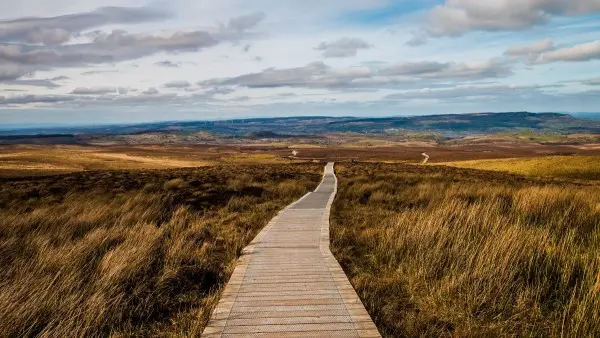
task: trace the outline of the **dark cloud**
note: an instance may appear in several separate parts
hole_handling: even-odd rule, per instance
[[[70,96],[62,95],[18,95],[20,96],[4,97],[0,97],[0,104],[4,104],[9,105],[13,104],[16,105],[22,104],[41,103],[55,103],[66,102],[75,100],[75,98]]]
[[[165,84],[164,83],[164,87],[169,88],[186,88],[191,86],[191,84],[187,81],[172,81]]]
[[[258,12],[244,15],[230,19],[226,27],[224,28],[228,31],[241,32],[253,28],[265,18],[265,13],[261,12]]]
[[[235,90],[231,88],[227,87],[213,87],[206,92],[206,94],[210,96],[219,95],[226,95],[235,92]]]
[[[130,34],[125,31],[120,30],[116,30],[108,34],[102,34],[94,38],[93,43],[90,45],[102,52],[100,56],[101,58],[110,51],[113,52],[111,57],[117,60],[122,59],[130,59],[152,54],[162,51],[173,52],[196,51],[204,47],[210,47],[220,43],[211,34],[205,31],[176,32],[169,36],[157,36],[142,34]]]
[[[421,62],[409,63],[400,63],[375,69],[367,66],[336,69],[332,68],[321,62],[315,62],[302,67],[283,69],[270,68],[258,73],[245,74],[238,77],[215,79],[202,82],[199,84],[206,87],[215,86],[240,86],[252,88],[291,87],[320,88],[367,88],[387,85],[408,84],[412,86],[452,79],[459,80],[478,81],[490,78],[497,78],[509,76],[512,72],[508,65],[494,60],[480,62],[458,63]]]
[[[413,47],[415,47],[423,45],[427,43],[428,39],[427,35],[422,32],[414,32],[411,37],[405,44],[405,45]]]
[[[200,90],[202,88],[193,88],[190,87],[183,89],[187,92],[196,92]]]
[[[113,87],[93,87],[89,88],[85,87],[78,87],[71,92],[71,94],[82,95],[97,95],[104,94],[115,93],[117,92],[117,88]]]
[[[118,71],[116,70],[96,70],[92,71],[88,71],[81,73],[81,75],[86,76],[98,74],[113,73],[118,73]]]
[[[315,62],[303,67],[284,69],[278,69],[270,68],[258,73],[252,73],[232,78],[216,79],[201,82],[203,86],[224,85],[234,85],[257,88],[306,86],[312,84],[316,84],[315,78],[320,75],[325,77],[330,68],[322,62]]]
[[[14,80],[24,76],[33,74],[35,69],[31,66],[23,65],[13,62],[9,62],[4,60],[0,56],[0,83],[9,80]],[[0,45],[0,55],[2,55],[4,46]]]
[[[390,76],[407,76],[422,79],[477,79],[505,77],[511,75],[512,71],[506,63],[500,61],[490,60],[478,62],[448,62],[444,63],[436,62],[410,62],[397,64],[388,66],[382,69],[380,74]]]
[[[56,45],[64,43],[70,40],[72,33],[64,29],[58,28],[37,28],[27,33],[26,41],[30,43],[41,43],[45,45]]]
[[[263,18],[265,14],[253,14],[231,19],[230,23],[219,32],[213,33],[206,31],[183,31],[175,32],[170,35],[132,34],[122,30],[115,30],[109,33],[96,31],[87,36],[91,41],[84,43],[49,46],[45,46],[26,44],[0,44],[0,80],[13,80],[39,70],[48,70],[59,67],[82,67],[87,65],[111,63],[135,59],[163,52],[177,53],[182,52],[192,52],[214,46],[229,39],[239,39],[245,34],[245,30],[253,27]],[[111,8],[101,10],[93,15],[106,14],[114,18],[113,22],[135,22],[141,17],[147,18],[154,17],[149,9],[129,10]],[[77,25],[69,23],[62,26],[70,28],[83,26],[83,22]],[[46,19],[21,19],[27,22]],[[17,21],[11,21],[7,27],[12,27]],[[97,19],[98,25],[107,21]],[[5,36],[15,36],[4,31]],[[89,22],[86,27],[93,24]]]
[[[550,38],[545,40],[539,41],[529,45],[525,45],[515,46],[511,47],[506,50],[505,55],[512,56],[527,56],[534,55],[536,56],[544,52],[554,49],[554,43]]]
[[[129,95],[119,94],[115,89],[109,93],[99,90],[85,90],[91,95],[20,95],[8,97],[0,96],[0,105],[18,105],[33,104],[37,103],[42,104],[57,104],[64,107],[100,106],[104,107],[111,106],[136,106],[148,104],[165,104],[186,102],[192,97],[181,97],[176,94],[142,93],[138,95]],[[120,94],[124,88],[119,88]]]
[[[165,61],[156,62],[155,65],[157,66],[171,68],[177,68],[181,65],[179,63],[175,63],[168,60],[163,60]]]
[[[381,73],[384,75],[395,75],[410,76],[427,74],[438,73],[447,69],[451,65],[448,63],[433,62],[425,61],[420,62],[412,62],[400,63],[393,65],[384,67]]]
[[[155,95],[159,93],[159,91],[155,88],[148,88],[146,91],[142,92],[142,94],[147,95]]]
[[[321,51],[323,56],[327,58],[332,58],[351,57],[357,55],[358,50],[362,50],[371,48],[373,46],[362,39],[358,38],[345,37],[333,42],[322,42],[314,49]]]
[[[60,76],[52,78],[49,80],[54,81],[59,81],[70,80],[70,78],[66,76]]]
[[[136,35],[129,34],[123,31],[114,31],[111,33],[98,36],[91,42],[82,44],[58,46],[53,48],[34,46],[16,45],[0,46],[0,79],[14,79],[38,70],[46,70],[58,67],[80,67],[92,64],[112,63],[122,61],[135,59],[161,52],[173,52],[196,51],[205,47],[213,46],[219,43],[209,33],[201,31],[191,32],[178,32],[168,36]],[[91,71],[83,74],[87,75],[108,71]]]
[[[3,84],[10,85],[28,86],[39,87],[44,87],[50,89],[59,87],[61,87],[52,80],[44,79],[18,79],[20,80],[15,80],[3,81]]]
[[[53,17],[39,18],[25,18],[14,20],[0,22],[0,42],[25,42],[35,44],[55,45],[64,43],[70,39],[70,37],[83,31],[84,30],[109,24],[121,24],[138,23],[159,20],[169,17],[165,12],[150,8],[144,7],[130,8],[132,7],[105,7],[88,12]]]

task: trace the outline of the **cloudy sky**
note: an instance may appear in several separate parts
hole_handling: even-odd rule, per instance
[[[36,123],[74,124],[174,120],[216,119],[255,116],[331,115],[374,116],[524,110],[535,111],[600,112],[600,0],[217,0],[53,0],[0,1],[0,125]]]

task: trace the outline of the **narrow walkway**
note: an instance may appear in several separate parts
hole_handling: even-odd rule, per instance
[[[329,163],[325,168],[323,180],[319,187],[282,211],[273,219],[244,251],[202,337],[380,337],[376,328],[340,266],[331,253],[329,247],[329,212],[337,189],[337,180],[334,174],[333,163]]]

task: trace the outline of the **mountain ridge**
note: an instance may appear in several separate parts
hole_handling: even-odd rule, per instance
[[[157,133],[183,133],[208,132],[216,135],[229,136],[239,136],[266,133],[275,133],[281,135],[311,135],[325,133],[337,133],[341,132],[364,133],[430,132],[463,136],[471,134],[490,134],[522,130],[541,132],[576,133],[600,133],[600,121],[578,119],[572,115],[560,113],[541,113],[519,112],[493,113],[481,112],[480,113],[382,117],[333,117],[321,116],[299,117],[261,118],[238,119],[215,121],[175,121],[106,126],[37,128],[0,131],[0,136],[65,134],[72,135],[104,134],[109,135]]]

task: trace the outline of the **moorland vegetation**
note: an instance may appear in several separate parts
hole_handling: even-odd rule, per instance
[[[387,337],[478,337],[519,336],[542,337],[594,337],[600,333],[600,185],[557,182],[502,173],[437,166],[423,166],[357,163],[338,165],[339,190],[332,211],[332,249],[383,335]]]
[[[0,335],[8,337],[33,337],[160,336],[195,337],[199,335],[218,300],[221,289],[231,274],[241,251],[277,211],[317,186],[323,167],[319,164],[299,165],[235,165],[166,170],[112,171],[93,171],[35,178],[0,179]]]

